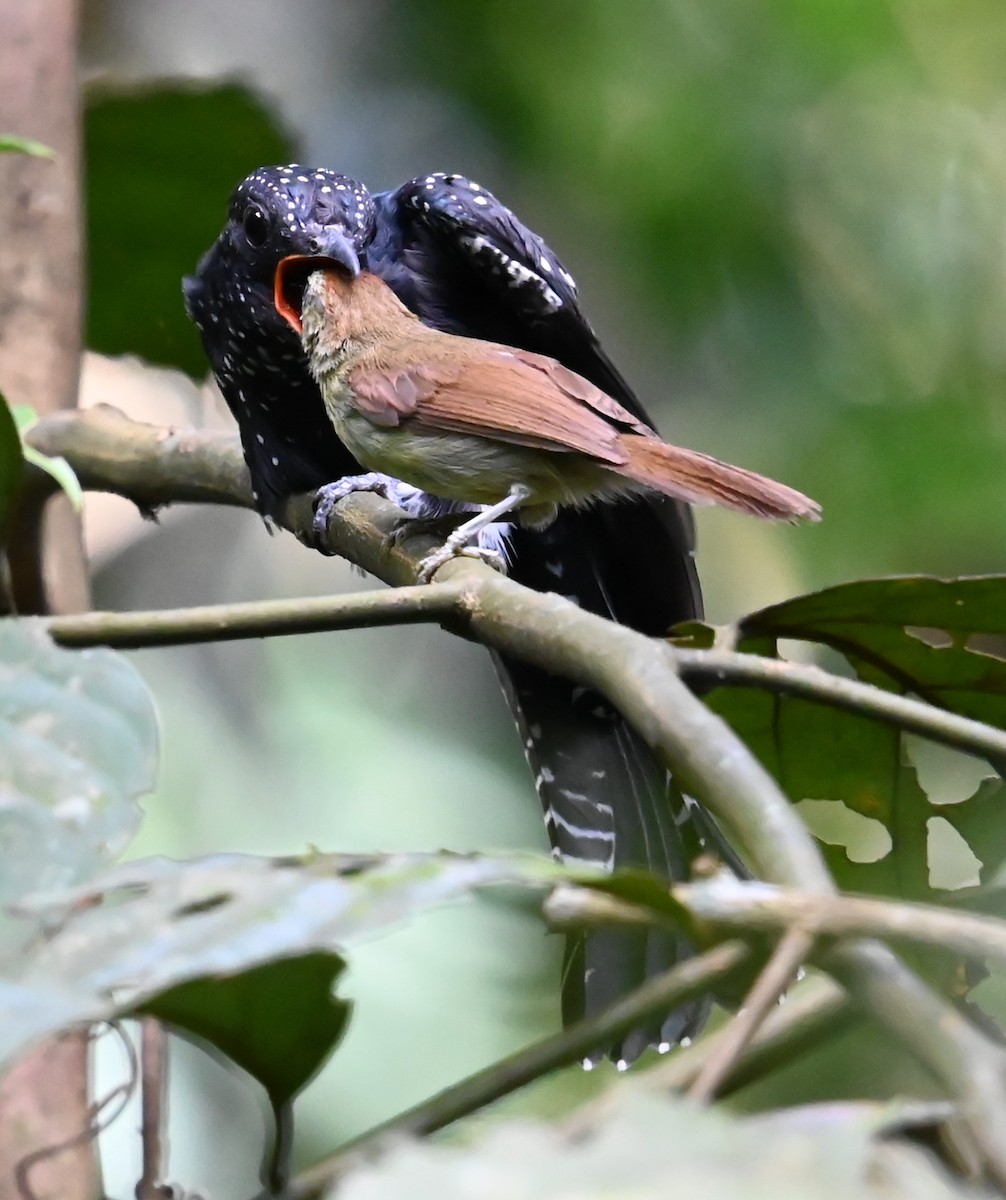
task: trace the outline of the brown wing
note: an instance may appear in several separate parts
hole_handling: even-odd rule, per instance
[[[587,405],[606,418],[624,427],[624,431],[650,437],[656,436],[652,428],[639,420],[628,410],[585,378],[569,369],[554,359],[525,350],[513,350],[512,355],[523,363],[543,373],[569,396]]]
[[[587,382],[548,358],[529,363],[524,352],[482,347],[479,343],[460,339],[450,347],[454,354],[448,358],[440,345],[436,357],[406,368],[360,364],[348,374],[357,409],[376,425],[395,426],[407,418],[427,428],[472,434],[559,452],[579,452],[618,466],[627,458],[617,442],[623,423],[636,431],[638,423],[627,412]],[[604,412],[602,401],[615,410],[610,416]]]
[[[382,427],[397,427],[406,418],[414,415],[420,403],[429,401],[440,388],[457,380],[460,371],[452,369],[450,364],[439,363],[432,369],[423,364],[414,367],[394,369],[361,366],[350,371],[348,377],[357,410],[375,425]]]

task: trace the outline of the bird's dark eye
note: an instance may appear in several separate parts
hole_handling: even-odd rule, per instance
[[[245,236],[250,244],[254,247],[261,247],[266,242],[269,231],[269,221],[262,209],[255,205],[250,205],[244,212],[242,223]]]

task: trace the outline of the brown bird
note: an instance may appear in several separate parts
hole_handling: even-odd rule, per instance
[[[577,506],[651,489],[692,504],[717,504],[758,517],[791,521],[820,519],[820,506],[800,492],[760,475],[665,442],[597,387],[551,358],[489,342],[443,333],[421,323],[380,279],[348,262],[290,255],[276,271],[276,308],[301,335],[311,367],[337,434],[362,465],[445,499],[490,506],[454,531],[442,549],[422,564],[425,579],[453,555],[464,553],[482,528],[515,510],[520,523],[539,529],[549,524],[562,506]],[[366,476],[341,482],[328,492],[324,518],[337,498],[361,487],[382,491],[380,478]]]

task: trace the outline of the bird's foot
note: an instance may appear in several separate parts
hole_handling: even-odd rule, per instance
[[[455,529],[446,540],[441,549],[424,559],[420,565],[419,578],[421,582],[429,582],[436,570],[452,558],[463,555],[478,558],[505,574],[506,570],[506,543],[500,518],[508,515],[529,497],[530,491],[526,485],[518,483],[512,485],[506,497],[495,504],[483,507],[473,516]]]
[[[442,547],[423,559],[419,564],[418,579],[419,583],[430,583],[435,574],[442,566],[456,558],[463,557],[473,558],[484,562],[502,574],[506,574],[507,564],[503,555],[491,548],[471,545],[464,541],[455,541],[453,536],[446,541]]]
[[[397,548],[404,540],[413,536],[426,535],[445,541],[454,530],[461,527],[457,525],[458,517],[466,510],[452,507],[449,511],[421,511],[419,515],[399,518],[385,538],[385,546],[389,549]],[[508,564],[508,541],[513,528],[512,523],[496,521],[480,528],[467,539],[484,552],[484,559],[497,569],[504,570]],[[472,510],[477,514],[482,510],[472,505]]]
[[[338,501],[355,492],[375,492],[386,498],[394,499],[393,492],[395,481],[386,476],[374,472],[355,476],[348,476],[319,488],[315,494],[313,528],[314,535],[320,542],[324,539],[333,510]]]
[[[417,535],[427,535],[445,539],[457,525],[457,516],[454,512],[436,516],[403,516],[397,519],[385,538],[385,544],[388,549],[396,548],[407,538]]]

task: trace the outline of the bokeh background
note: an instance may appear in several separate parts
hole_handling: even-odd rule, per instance
[[[699,513],[700,563],[710,617],[718,621],[814,587],[874,574],[998,572],[1006,560],[1006,18],[1001,0],[552,0],[481,4],[451,0],[94,0],[86,5],[85,49],[89,304],[85,401],[109,400],[153,421],[226,423],[181,305],[180,280],[219,231],[230,187],[257,164],[293,158],[346,171],[381,189],[430,170],[461,171],[491,188],[549,241],[577,277],[584,305],[609,351],[670,438],[783,478],[822,501],[827,519],[817,529],[773,529],[717,513]],[[431,629],[409,628],[136,655],[163,716],[163,774],[134,853],[289,852],[354,849],[544,847],[536,801],[485,654]],[[298,1155],[306,1158],[557,1025],[559,944],[521,916],[480,907],[439,915],[356,954],[348,985],[358,1011],[346,1043],[304,1104]],[[100,606],[142,607],[304,594],[366,586],[350,569],[269,534],[251,514],[179,511],[145,526],[119,501],[100,498],[87,513]],[[262,1129],[251,1087],[193,1055],[177,1083],[173,1140],[178,1173],[228,1195]]]

